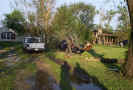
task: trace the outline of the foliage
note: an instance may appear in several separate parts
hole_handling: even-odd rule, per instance
[[[130,24],[130,21],[128,9],[125,5],[125,7],[119,6],[118,7],[118,13],[120,14],[119,18],[118,18],[121,24],[126,26]],[[127,28],[128,28],[128,27],[127,26]]]
[[[105,27],[107,30],[112,30],[110,24],[110,23],[112,19],[116,14],[117,12],[113,10],[109,10],[108,12],[107,10],[107,13],[105,17],[106,20]]]
[[[111,9],[111,10],[106,11],[106,12],[103,10],[98,10],[97,13],[98,14],[100,15],[100,27],[104,27],[105,29],[109,31],[111,28],[110,22],[111,24],[112,19],[117,13],[117,11]]]
[[[128,40],[129,39],[129,35],[131,28],[130,24],[130,20],[128,11],[127,7],[118,6],[118,11],[117,11],[119,15],[119,19],[118,17],[119,21],[119,24],[117,28],[118,32],[117,30],[115,33],[118,37],[120,40]]]
[[[54,30],[57,34],[59,38],[62,37],[61,39],[67,39],[65,38],[69,37],[73,38],[73,40],[82,42],[82,43],[89,40],[91,38],[89,38],[91,34],[90,35],[90,31],[93,25],[93,18],[95,14],[95,10],[94,6],[90,5],[86,5],[83,3],[76,3],[78,4],[74,4],[67,6],[65,5],[60,7],[59,9],[58,7],[56,14],[55,14],[53,22],[52,22]]]
[[[35,13],[31,12],[28,13],[28,19],[27,17],[28,21],[26,24],[27,27],[26,28],[27,31],[25,32],[27,33],[34,36],[40,36],[41,34],[41,29],[38,25],[37,22],[36,18],[37,20]]]
[[[14,10],[14,11],[10,13],[5,15],[5,19],[3,23],[6,25],[4,26],[8,26],[7,27],[12,29],[15,30],[18,34],[22,34],[26,31],[24,29],[24,25],[25,19],[23,13],[18,10]]]
[[[77,19],[81,21],[81,23],[86,25],[88,27],[92,25],[93,25],[93,18],[96,13],[95,11],[95,7],[91,5],[87,5],[83,3],[76,3],[78,4],[74,4],[70,5],[70,9],[72,12],[74,16],[76,16]]]
[[[37,22],[38,27],[40,27],[42,36],[46,35],[45,36],[45,41],[47,45],[50,41],[51,36],[50,35],[52,31],[51,30],[51,20],[53,11],[55,4],[55,0],[32,0],[33,3],[35,7],[36,11],[34,12],[36,12]]]

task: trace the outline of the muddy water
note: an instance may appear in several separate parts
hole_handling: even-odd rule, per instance
[[[77,63],[77,65],[74,69],[73,67],[73,73],[71,75],[70,73],[70,69],[72,69],[67,63],[61,64],[63,63],[57,63],[61,65],[61,72],[60,77],[61,79],[58,84],[54,78],[53,78],[51,73],[50,73],[51,71],[49,70],[50,66],[49,64],[45,64],[44,62],[38,61],[36,63],[37,67],[37,71],[35,75],[33,77],[31,72],[30,76],[27,77],[27,74],[26,77],[27,78],[22,79],[25,81],[22,81],[20,78],[20,82],[23,82],[23,83],[20,83],[20,88],[23,87],[22,85],[24,82],[24,87],[26,84],[27,86],[27,87],[21,90],[106,90],[100,83],[97,79],[96,77],[88,75],[84,69],[79,66],[81,65]],[[20,75],[20,76],[24,76],[22,75],[24,74]],[[18,90],[17,88],[16,90]]]
[[[83,83],[79,85],[74,83],[72,83],[72,86],[77,90],[102,90],[102,89],[93,84],[88,83],[88,84]]]
[[[46,75],[47,79],[48,80],[43,80],[43,82],[46,82],[42,84],[42,80],[41,83],[39,81],[40,85],[36,86],[38,81],[36,81],[35,77],[31,77],[26,80],[27,84],[29,84],[29,86],[32,86],[28,89],[31,90],[63,90],[65,89],[61,89],[59,84],[57,84],[53,78],[49,76],[48,78]],[[86,83],[80,82],[82,83],[78,84],[72,81],[71,84],[71,85],[74,89],[75,90],[103,90],[103,89],[92,83]]]
[[[75,69],[72,74],[72,76],[69,72],[71,68],[67,63],[64,63],[61,67],[61,72],[60,77],[61,79],[58,84],[55,79],[52,76],[52,74],[50,74],[50,69],[49,71],[50,66],[47,64],[45,64],[41,62],[37,62],[37,67],[38,69],[35,76],[32,76],[26,79],[26,83],[30,86],[32,87],[27,90],[106,90],[102,88],[99,82],[96,77],[88,75],[80,66],[75,67],[74,69]]]
[[[26,82],[28,83],[26,84],[30,84],[28,85],[32,87],[30,88],[29,89],[29,90],[66,90],[62,88],[63,89],[59,88],[61,87],[60,84],[57,83],[54,78],[50,76],[46,73],[43,72],[43,74],[35,77],[31,76],[32,77],[27,78]],[[76,81],[78,82],[71,80],[70,84],[73,89],[74,90],[103,90],[103,89],[93,83],[87,82],[80,81],[82,82],[78,81],[80,80]]]

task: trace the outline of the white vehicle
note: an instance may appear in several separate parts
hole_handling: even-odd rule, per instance
[[[43,43],[40,37],[24,37],[23,46],[25,50],[30,51],[44,51],[45,49],[45,43]]]

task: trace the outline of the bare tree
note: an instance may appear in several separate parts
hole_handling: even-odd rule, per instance
[[[33,0],[34,4],[36,7],[38,20],[38,24],[42,27],[43,30],[42,31],[43,34],[45,34],[45,40],[47,45],[49,42],[49,40],[48,39],[50,34],[49,34],[51,31],[50,32],[51,28],[50,30],[52,18],[52,13],[54,8],[55,2],[55,0]]]

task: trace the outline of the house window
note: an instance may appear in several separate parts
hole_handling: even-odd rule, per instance
[[[13,32],[11,35],[11,39],[15,39],[15,34]]]
[[[6,33],[7,37],[7,39],[10,39],[10,33]]]
[[[1,35],[1,39],[4,39],[11,40],[15,39],[16,35],[14,33],[10,32],[3,32]]]
[[[2,33],[1,36],[2,39],[6,39],[6,33]]]

